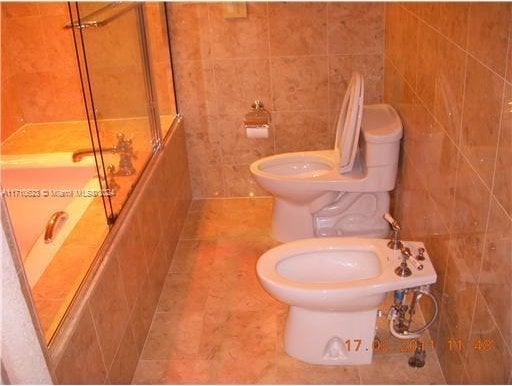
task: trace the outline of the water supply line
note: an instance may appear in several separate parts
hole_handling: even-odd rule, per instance
[[[389,326],[390,332],[393,336],[399,339],[418,339],[424,331],[426,331],[433,323],[438,315],[439,309],[438,303],[435,297],[429,292],[420,288],[415,288],[413,291],[413,296],[410,307],[402,304],[405,297],[406,290],[399,290],[395,291],[395,303],[392,307],[389,316],[390,322]],[[434,307],[434,311],[432,317],[421,327],[415,330],[409,330],[415,311],[417,305],[422,296],[426,296],[430,298]],[[406,313],[410,314],[407,318]]]

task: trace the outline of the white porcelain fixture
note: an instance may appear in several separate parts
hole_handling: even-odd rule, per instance
[[[395,186],[402,126],[399,116],[391,106],[383,104],[363,106],[363,78],[356,72],[352,78],[338,117],[336,139],[334,149],[278,154],[255,161],[250,167],[251,172],[258,183],[275,197],[273,213],[272,234],[275,239],[283,242],[317,236],[350,236],[383,237],[390,231],[387,224],[382,218],[383,214],[389,211],[389,193]]]
[[[436,274],[427,253],[424,254],[423,269],[419,270],[416,265],[409,265],[413,273],[408,277],[397,276],[393,271],[401,262],[399,250],[393,250],[387,247],[388,240],[380,239],[346,238],[317,238],[290,242],[271,249],[261,256],[257,264],[257,274],[264,288],[275,298],[290,305],[285,332],[285,349],[288,354],[303,361],[314,364],[337,365],[367,364],[371,362],[378,306],[382,304],[388,292],[399,289],[416,287],[436,282]],[[403,242],[416,255],[419,247],[425,248],[421,242]]]
[[[40,277],[56,255],[64,242],[94,199],[101,191],[94,160],[90,157],[79,164],[72,162],[72,153],[43,153],[37,154],[2,155],[0,162],[1,170],[2,188],[9,190],[17,190],[22,189],[35,192],[32,197],[5,195],[6,201],[20,253],[23,259],[25,271],[29,283],[31,287],[35,286]],[[45,231],[50,217],[55,213],[63,210],[68,214],[68,218],[63,224],[59,224],[55,237],[51,243],[45,243]]]

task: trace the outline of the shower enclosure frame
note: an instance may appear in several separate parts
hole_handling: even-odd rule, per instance
[[[119,212],[123,211],[124,207],[134,189],[143,177],[150,162],[161,149],[163,141],[172,133],[172,128],[179,122],[180,116],[177,109],[174,72],[172,65],[172,58],[170,41],[170,31],[167,12],[167,5],[163,2],[164,21],[165,32],[169,55],[169,61],[172,84],[168,84],[172,92],[168,97],[174,97],[173,104],[175,115],[164,136],[159,117],[157,97],[151,64],[150,47],[148,40],[146,17],[144,10],[144,3],[133,3],[130,8],[136,11],[139,45],[144,73],[144,82],[151,140],[151,151],[138,171],[133,182],[132,187],[119,208]],[[71,28],[73,32],[74,47],[83,95],[84,109],[99,182],[101,189],[110,189],[100,129],[88,65],[84,31],[88,28],[101,28],[104,23],[94,23],[98,26],[88,26],[86,18],[80,19],[80,10],[77,2],[67,2],[70,22],[65,28]],[[108,234],[97,252],[88,269],[75,291],[72,295],[66,309],[46,342],[49,348],[53,343],[54,339],[67,318],[72,307],[88,280],[95,275],[101,262],[104,251],[105,240],[109,240]],[[113,207],[111,198],[107,195],[102,197],[103,206],[108,226],[110,230],[114,225],[118,216]],[[116,17],[107,19],[107,23]],[[124,4],[120,2],[112,4]]]
[[[91,85],[91,75],[87,59],[86,34],[89,28],[101,28],[125,13],[133,9],[137,13],[139,45],[143,68],[147,113],[150,125],[151,141],[151,155],[146,159],[142,168],[139,172],[133,185],[137,185],[139,180],[152,157],[160,150],[163,139],[167,134],[162,136],[162,129],[159,118],[158,105],[150,57],[150,48],[148,40],[146,16],[144,10],[144,2],[129,3],[125,2],[112,2],[95,11],[84,16],[80,15],[79,2],[68,2],[70,23],[65,27],[73,29],[73,37],[84,100],[84,104],[95,161],[100,180],[101,188],[110,190],[101,137],[101,131],[98,124],[97,110],[95,106],[94,95]],[[110,227],[114,224],[119,214],[114,211],[111,196],[103,196],[103,203],[107,222]],[[163,3],[165,18],[165,24],[170,68],[173,84],[175,84],[170,41],[170,32],[167,11],[167,4]],[[99,17],[110,9],[119,6],[123,7],[126,3],[126,7],[101,20],[90,19]],[[176,92],[173,86],[174,108],[177,112]],[[180,114],[176,113],[172,126]],[[123,203],[124,204],[128,198],[127,196]]]

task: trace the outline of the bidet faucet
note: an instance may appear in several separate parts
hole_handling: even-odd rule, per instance
[[[396,274],[401,277],[407,277],[411,275],[412,273],[411,269],[407,266],[407,261],[412,255],[411,251],[408,247],[404,247],[403,244],[400,248],[402,261],[400,265],[394,270],[395,274]]]
[[[399,239],[399,232],[401,229],[398,223],[389,213],[385,213],[383,217],[390,224],[392,228],[392,236],[390,240],[387,245],[390,249],[396,250],[401,249],[402,251],[403,246],[402,242]]]

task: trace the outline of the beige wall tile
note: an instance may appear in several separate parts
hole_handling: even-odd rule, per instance
[[[285,3],[273,2],[268,4],[269,10],[269,22],[270,52],[272,56],[309,55],[323,55],[327,54],[327,3]]]
[[[256,100],[261,100],[264,104],[266,109],[272,110],[272,105],[270,85],[270,69],[268,59],[236,59],[234,60],[217,60],[214,62],[216,106],[215,113],[226,114],[224,113],[237,114],[243,118],[244,114],[250,110],[252,103]]]
[[[382,102],[382,97],[383,87],[382,82],[384,69],[383,68],[384,64],[382,55],[331,55],[329,58],[329,102],[331,111],[335,114],[339,111],[349,82],[353,72],[358,70],[364,78],[365,85],[364,96],[364,104],[372,104]]]
[[[148,192],[148,197],[142,200],[141,200],[139,209],[140,213],[136,218],[142,243],[144,247],[140,252],[144,253],[148,268],[152,265],[152,258],[158,246],[162,233],[161,224],[158,217],[159,203],[157,195],[158,193],[154,188],[154,184],[150,182]],[[152,227],[148,225],[152,223]]]
[[[138,353],[141,353],[149,330],[159,294],[154,294],[153,288],[151,285],[151,279],[147,277],[142,286],[130,318],[130,325],[137,347]]]
[[[93,285],[86,309],[78,318],[78,328],[67,344],[64,355],[57,365],[58,380],[64,383],[101,383],[105,380],[111,383],[129,383],[143,347],[171,259],[170,254],[174,251],[165,249],[172,245],[167,242],[167,238],[177,238],[183,224],[190,200],[191,193],[188,184],[183,126],[181,124],[156,158],[155,169],[147,171],[152,175],[143,178],[146,189],[141,196],[135,198],[132,213],[127,215],[108,254],[105,258],[105,265]],[[148,207],[145,198],[159,203],[161,209],[169,205],[166,201],[171,200],[185,209],[173,211],[177,225],[164,234],[160,232],[160,220],[145,222],[147,232],[152,232],[158,235],[158,240],[152,256],[152,264],[146,269],[144,241],[138,226],[144,210],[143,206]],[[161,184],[165,178],[162,169],[167,168],[173,169],[176,164],[181,172],[172,176],[178,180],[175,186],[180,195],[172,195],[164,189],[156,189],[155,184]],[[125,295],[125,290],[130,304],[129,308]],[[107,366],[103,366],[103,361],[108,362]]]
[[[465,369],[469,377],[468,378],[472,384],[505,384],[508,380],[512,364],[512,355],[507,347],[507,345],[494,322],[490,312],[482,296],[478,294],[470,341],[466,351],[467,353],[467,360]]]
[[[397,4],[391,4],[386,7],[386,31],[385,50],[386,54],[396,67],[404,79],[415,89],[416,80],[418,21],[415,17],[406,10],[402,8]]]
[[[462,379],[462,374],[464,367],[462,355],[464,355],[465,341],[463,346],[458,346],[461,339],[460,335],[451,331],[452,324],[445,314],[440,314],[440,326],[438,339],[435,343],[436,347],[436,351],[442,368],[445,379],[447,384],[460,384]]]
[[[456,255],[453,251],[450,255],[446,274],[445,289],[441,309],[441,318],[445,318],[450,325],[450,328],[453,339],[460,340],[463,347],[467,347],[475,303],[477,283],[473,277],[469,267],[464,261],[464,256]],[[441,359],[441,363],[444,367],[449,365]]]
[[[223,3],[209,4],[210,32],[211,45],[213,58],[218,59],[241,57],[267,57],[269,53],[267,37],[268,30],[267,9],[267,3],[247,2],[247,18],[225,19],[223,15]]]
[[[123,286],[122,281],[122,277],[116,260],[110,258],[100,275],[98,283],[89,301],[92,316],[94,320],[95,327],[105,363],[109,369],[123,336],[128,322],[129,313]]]
[[[275,128],[277,123],[274,123],[269,130],[269,134],[268,138],[247,138],[246,130],[243,124],[243,118],[239,115],[217,115],[215,118],[214,127],[219,136],[219,141],[222,159],[223,164],[248,164],[260,158],[274,154],[274,136]],[[276,118],[274,113],[274,122]]]
[[[10,18],[15,17],[32,16],[36,16],[40,14],[40,9],[38,6],[34,6],[34,4],[30,2],[15,2],[11,4],[7,4],[3,5],[5,7],[5,11],[6,17]]]
[[[215,110],[213,66],[210,61],[182,61],[175,64],[176,86],[179,112],[185,115],[185,119],[190,119],[199,115],[206,115],[208,112],[213,113]]]
[[[494,199],[491,206],[488,230],[485,246],[479,289],[502,335],[510,350],[512,345],[512,313],[508,311],[512,302],[512,285],[510,281],[512,274],[512,262],[510,258],[512,249],[512,220],[503,210]]]
[[[379,54],[383,53],[384,43],[384,18],[385,6],[381,3],[339,3],[333,2],[328,4],[328,24],[329,54]]]
[[[66,71],[55,71],[51,73],[50,81],[53,91],[54,98],[52,107],[50,120],[72,120],[85,118],[85,109],[79,74],[76,72],[69,69]]]
[[[434,90],[433,113],[455,143],[458,144],[460,136],[462,113],[463,108],[464,76],[466,69],[466,60],[464,52],[447,40],[440,38],[437,41],[437,59],[436,57],[437,68],[434,82]],[[419,84],[416,89],[420,90]]]
[[[203,3],[174,3],[169,3],[169,15],[171,19],[171,27],[173,39],[172,49],[172,54],[175,61],[192,60],[209,60],[211,57],[210,37],[207,5]]]
[[[272,89],[274,100],[274,109],[279,110],[328,110],[328,60],[327,56],[309,57],[277,57],[272,59],[271,67],[272,85]]]
[[[132,216],[127,224],[123,233],[123,239],[116,246],[113,252],[119,265],[120,272],[122,276],[122,281],[129,311],[131,312],[134,306],[144,281],[148,272],[149,264],[147,255],[144,251],[144,246],[136,219]]]
[[[61,360],[56,364],[55,371],[58,382],[64,384],[92,384],[90,383],[102,384],[107,374],[102,355],[95,330],[94,323],[88,308],[84,310],[83,316],[68,343]]]
[[[241,121],[255,98],[262,100],[274,119],[278,114],[293,111],[328,111],[330,99],[332,127],[347,80],[353,70],[360,70],[366,77],[366,101],[370,103],[382,102],[383,64],[383,37],[384,7],[380,4],[365,5],[361,4],[283,3],[248,3],[246,18],[228,19],[223,18],[223,4],[173,4],[170,13],[177,34],[172,43],[179,59],[174,62],[177,81],[178,104],[188,123],[186,128],[193,193],[195,197],[222,196],[256,191],[252,178],[247,178],[245,167],[257,157],[277,153],[277,143],[246,141],[241,130],[234,138],[225,136],[230,130],[216,120],[219,114],[232,116],[233,121]],[[328,7],[332,7],[331,24],[327,23]],[[336,54],[330,73],[329,68],[330,57]],[[324,137],[322,131],[317,137]],[[230,180],[240,177],[238,181]]]
[[[192,189],[194,193],[194,198],[207,197],[221,197],[226,195],[223,182],[223,169],[221,164],[212,164],[205,166],[200,164],[196,161],[192,159],[190,167],[190,177]],[[196,162],[195,166],[192,162]]]
[[[472,275],[474,282],[477,282],[483,251],[483,241],[486,230],[490,193],[469,165],[461,159],[458,170],[452,225],[452,239],[453,243],[452,248],[456,248],[461,257],[464,256],[464,264]]]
[[[438,2],[439,9],[439,13],[436,25],[437,25],[442,34],[463,48],[466,48],[467,40],[468,19],[469,9],[469,3],[463,2],[454,3],[444,2]]]
[[[109,384],[130,384],[137,365],[138,358],[140,352],[137,348],[136,343],[131,328],[127,327],[118,350],[115,356],[112,364],[109,370]]]
[[[44,16],[43,23],[43,30],[44,48],[49,61],[49,70],[57,72],[64,71],[71,72],[78,76],[77,61],[74,46],[72,30],[63,28],[63,26],[69,22],[69,17],[67,9],[65,14],[59,14],[62,6],[54,3],[53,7],[49,4],[44,5],[40,4],[41,7],[49,13],[53,12],[57,14]]]
[[[2,142],[15,132],[19,128],[23,125],[23,115],[16,88],[14,77],[10,77],[5,79],[2,78],[1,89],[1,96],[2,100],[1,113],[2,124],[1,137]]]
[[[68,17],[69,13],[68,6],[66,3],[60,2],[46,2],[37,4],[38,10],[40,15],[45,16],[64,16]]]
[[[467,46],[469,52],[496,72],[501,76],[505,76],[505,70],[508,42],[509,27],[511,20],[511,7],[510,3],[471,3],[469,8],[468,31],[468,41]]]
[[[274,114],[274,121],[276,136],[276,153],[316,150],[324,150],[334,148],[334,130],[330,129],[329,125],[328,114],[324,111],[316,111],[294,112],[279,112]]]
[[[491,186],[499,132],[501,111],[501,104],[504,81],[472,58],[468,58],[468,62],[461,137],[461,149],[489,187]]]
[[[32,3],[19,3],[6,6],[2,18],[2,35],[10,37],[2,40],[2,91],[8,90],[9,96],[2,99],[2,113],[6,127],[2,134],[3,139],[13,132],[23,117],[26,122],[58,121],[83,118],[83,100],[80,87],[71,30],[62,28],[68,21],[67,4],[49,3],[40,6]],[[6,69],[10,76],[8,81],[4,74]],[[68,107],[65,111],[62,106]]]
[[[17,73],[31,73],[35,72],[48,71],[50,67],[50,59],[45,49],[44,34],[44,30],[40,16],[18,16],[6,19],[6,31],[10,37],[7,42],[7,49],[14,68],[15,68]]]
[[[496,383],[497,375],[503,383],[510,375],[510,348],[505,342],[509,341],[511,311],[502,302],[510,303],[508,285],[504,280],[510,270],[508,262],[501,262],[502,258],[510,255],[509,240],[510,217],[506,213],[509,201],[509,143],[508,88],[503,93],[504,77],[504,47],[511,17],[509,4],[443,3],[409,3],[402,5],[420,19],[417,70],[407,73],[410,69],[395,60],[403,48],[402,38],[416,39],[416,25],[404,23],[399,14],[404,11],[398,3],[387,7],[386,55],[384,99],[397,107],[406,127],[404,150],[405,158],[396,203],[402,215],[405,232],[420,238],[416,228],[411,233],[406,229],[411,224],[416,225],[417,205],[428,205],[423,189],[411,189],[411,182],[421,180],[446,228],[424,227],[427,231],[423,237],[435,263],[439,276],[434,293],[442,298],[440,321],[433,331],[438,336],[437,351],[447,383]],[[498,343],[492,353],[474,352],[472,344],[481,329]],[[417,84],[410,99],[403,81],[417,76]],[[495,327],[481,328],[489,319]],[[409,104],[402,101],[414,100],[412,112]],[[459,340],[464,345],[461,351],[456,347]],[[466,52],[465,30],[469,36]],[[498,144],[498,136],[504,139],[502,146]],[[503,200],[505,211],[499,204]]]
[[[414,91],[404,79],[398,70],[390,60],[386,59],[385,65],[384,88],[384,101],[392,105],[398,111],[405,130],[414,125]],[[406,147],[403,151],[407,152]]]
[[[237,197],[260,196],[264,196],[268,195],[256,182],[251,175],[248,164],[243,164],[241,165],[237,164],[231,165],[227,164],[223,166],[222,170],[224,181],[224,188],[227,195]]]
[[[502,116],[501,127],[494,178],[494,185],[493,192],[496,196],[509,215],[512,215],[512,170],[510,166],[512,163],[512,85],[506,83],[505,88],[504,97],[502,105]]]
[[[509,32],[508,56],[507,60],[508,66],[506,72],[506,77],[509,82],[512,82],[512,40],[510,36],[512,35],[512,31],[510,34]]]

